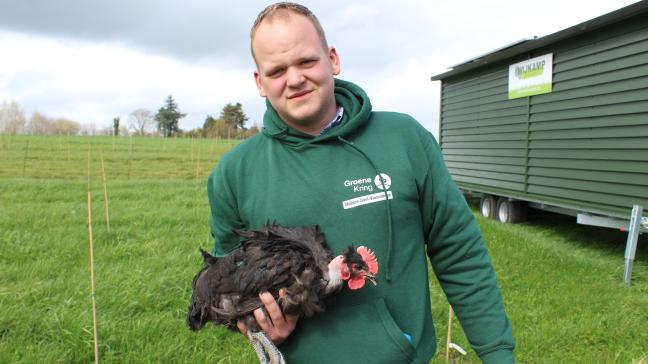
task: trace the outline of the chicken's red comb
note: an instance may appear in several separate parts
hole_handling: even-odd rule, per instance
[[[356,249],[356,250],[362,257],[364,262],[366,263],[370,272],[375,275],[378,271],[378,264],[377,259],[373,251],[365,246],[361,246]]]

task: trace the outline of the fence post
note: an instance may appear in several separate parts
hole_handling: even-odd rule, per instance
[[[130,180],[131,171],[132,157],[133,142],[132,141],[132,135],[128,138],[130,138],[129,149],[129,153],[128,168],[127,179]]]
[[[101,161],[101,167],[103,183],[104,191],[105,212],[106,222],[108,232],[110,232],[109,213],[109,205],[106,178],[104,164],[103,152],[100,153]]]
[[[643,209],[643,207],[639,205],[634,205],[632,211],[628,232],[628,236],[626,245],[624,271],[623,281],[626,285],[630,285],[633,265],[635,257],[639,232],[641,228],[641,224]]]
[[[26,144],[24,157],[23,162],[22,175],[23,179],[25,176],[26,162],[27,162],[29,147],[29,140],[27,140]]]

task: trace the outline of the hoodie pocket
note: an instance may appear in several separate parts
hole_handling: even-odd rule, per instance
[[[347,363],[359,364],[366,363],[409,363],[413,361],[415,349],[395,322],[383,299],[361,305],[331,309],[320,315],[300,321],[297,329],[286,343],[280,346],[280,350],[285,354],[288,364]]]

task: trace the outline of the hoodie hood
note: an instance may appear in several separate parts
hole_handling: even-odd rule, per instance
[[[313,136],[295,129],[287,125],[279,116],[274,108],[266,98],[267,109],[264,115],[264,124],[263,133],[268,136],[288,145],[295,147],[299,147],[318,142],[347,136],[368,122],[371,114],[371,104],[369,99],[365,92],[358,86],[350,82],[338,79],[335,79],[335,85],[334,92],[337,105],[344,107],[344,114],[341,123],[323,135],[317,136]]]

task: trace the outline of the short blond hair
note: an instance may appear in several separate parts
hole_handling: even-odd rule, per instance
[[[324,50],[328,52],[328,45],[324,31],[318,19],[307,7],[300,4],[289,2],[278,2],[268,6],[262,11],[258,15],[250,31],[250,47],[253,58],[256,62],[253,46],[252,45],[254,38],[257,29],[264,20],[271,21],[276,18],[283,19],[287,19],[291,14],[296,14],[304,16],[308,18],[314,26],[317,32]]]

